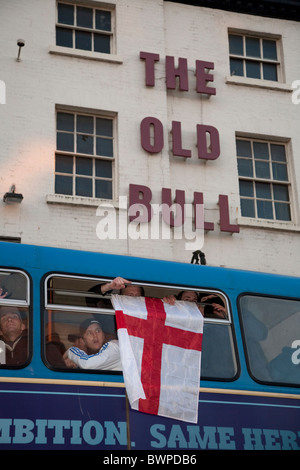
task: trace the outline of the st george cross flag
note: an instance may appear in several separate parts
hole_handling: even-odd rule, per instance
[[[201,351],[203,328],[203,317],[195,303],[183,301],[176,301],[174,305],[170,305],[159,299],[153,298],[112,295],[112,301],[116,314],[120,352],[124,379],[128,397],[130,404],[133,409],[193,423],[197,423],[200,380]]]

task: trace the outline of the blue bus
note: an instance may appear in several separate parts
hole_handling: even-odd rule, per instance
[[[109,450],[143,450],[161,452],[209,450],[300,450],[300,278],[181,263],[1,242],[0,276],[0,450],[7,450]],[[144,289],[145,296],[160,298],[186,291],[196,292],[201,298],[218,297],[226,315],[216,316],[205,302],[203,339],[198,423],[194,424],[143,413],[130,409],[121,370],[88,370],[67,367],[63,360],[64,352],[80,340],[79,325],[87,318],[99,318],[108,337],[116,335],[115,317],[109,293],[103,296],[99,287],[120,275]],[[21,332],[17,338],[7,333],[8,317],[13,316]]]

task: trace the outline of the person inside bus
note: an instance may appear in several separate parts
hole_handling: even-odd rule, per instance
[[[193,302],[197,304],[200,303],[204,303],[207,305],[197,305],[199,310],[205,318],[226,319],[227,315],[226,309],[223,300],[219,296],[215,294],[211,294],[201,293],[199,294],[195,291],[188,291],[181,291],[176,297],[173,295],[166,296],[162,299],[170,305],[174,305],[176,300],[179,300]]]
[[[27,330],[18,309],[10,306],[2,306],[0,309],[0,339],[5,343],[6,349],[6,365],[11,366],[19,366],[25,364],[28,357],[28,337]]]
[[[140,296],[144,296],[144,290],[142,286],[135,285],[131,285],[131,281],[121,277],[117,277],[110,282],[102,284],[98,284],[90,289],[89,288],[89,292],[101,294],[105,297],[105,294],[114,290],[119,290],[120,295],[134,296],[136,297]],[[98,299],[86,297],[86,302],[87,306],[92,307],[96,307],[100,308],[111,307],[111,302],[107,299]]]
[[[77,347],[70,347],[63,356],[67,367],[74,368],[106,370],[110,370],[121,371],[121,365],[118,341],[114,339],[107,340],[106,336],[99,321],[94,318],[90,318],[83,321],[80,325],[80,335],[84,344],[84,350]]]

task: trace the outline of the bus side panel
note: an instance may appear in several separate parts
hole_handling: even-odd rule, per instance
[[[275,398],[258,396],[211,393],[200,392],[198,424],[186,423],[156,416],[150,415],[145,419],[145,414],[132,410],[130,413],[131,449],[175,450],[173,449],[225,450],[300,450],[300,400],[288,398]],[[144,429],[142,433],[138,430]]]
[[[108,387],[92,387],[61,385],[29,384],[1,383],[0,398],[0,450],[54,449],[59,450],[114,450],[127,449],[127,434],[125,388]]]

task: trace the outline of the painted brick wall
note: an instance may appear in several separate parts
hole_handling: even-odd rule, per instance
[[[52,0],[12,0],[1,5],[0,25],[1,59],[0,78],[6,85],[6,104],[0,104],[0,237],[21,237],[22,243],[63,247],[189,262],[193,252],[185,248],[186,240],[166,239],[131,239],[100,240],[95,232],[101,218],[97,209],[98,202],[76,198],[70,204],[63,198],[54,197],[54,159],[56,144],[55,117],[56,107],[63,106],[78,110],[115,112],[117,119],[114,207],[118,206],[120,196],[128,196],[130,183],[151,187],[153,203],[160,204],[162,187],[184,190],[187,203],[192,203],[194,191],[204,192],[205,220],[215,224],[215,230],[205,234],[203,248],[208,264],[296,275],[300,273],[299,224],[300,135],[299,130],[299,106],[292,103],[292,92],[284,89],[292,86],[292,82],[300,78],[299,44],[300,38],[299,23],[251,16],[154,0],[114,1],[116,16],[116,61],[102,61],[56,54],[55,41],[56,3]],[[235,151],[235,132],[263,137],[282,138],[289,141],[289,164],[292,186],[293,222],[290,226],[265,222],[262,227],[245,225],[240,215],[238,179]],[[282,36],[285,86],[280,88],[241,86],[229,80],[228,28]],[[219,130],[221,154],[216,161],[200,161],[197,156],[196,124],[212,125]],[[164,147],[158,154],[149,154],[143,150],[140,140],[140,123],[147,115],[159,119],[164,128]],[[188,59],[189,92],[166,89],[165,59],[166,55]],[[216,95],[208,97],[195,92],[195,60],[214,62],[214,82],[208,85],[216,87]],[[231,234],[220,231],[218,194],[228,195],[230,220],[233,224],[240,223],[240,233]],[[181,121],[182,145],[192,151],[192,158],[173,157],[172,152],[171,121]],[[155,64],[155,87],[145,87],[145,63],[139,57],[140,51],[160,54],[160,61]],[[24,198],[20,205],[7,205],[1,200],[13,183]],[[16,62],[18,37],[27,41],[21,52],[21,62]],[[86,5],[101,6],[101,2],[94,1]],[[116,212],[124,217],[124,209]]]

